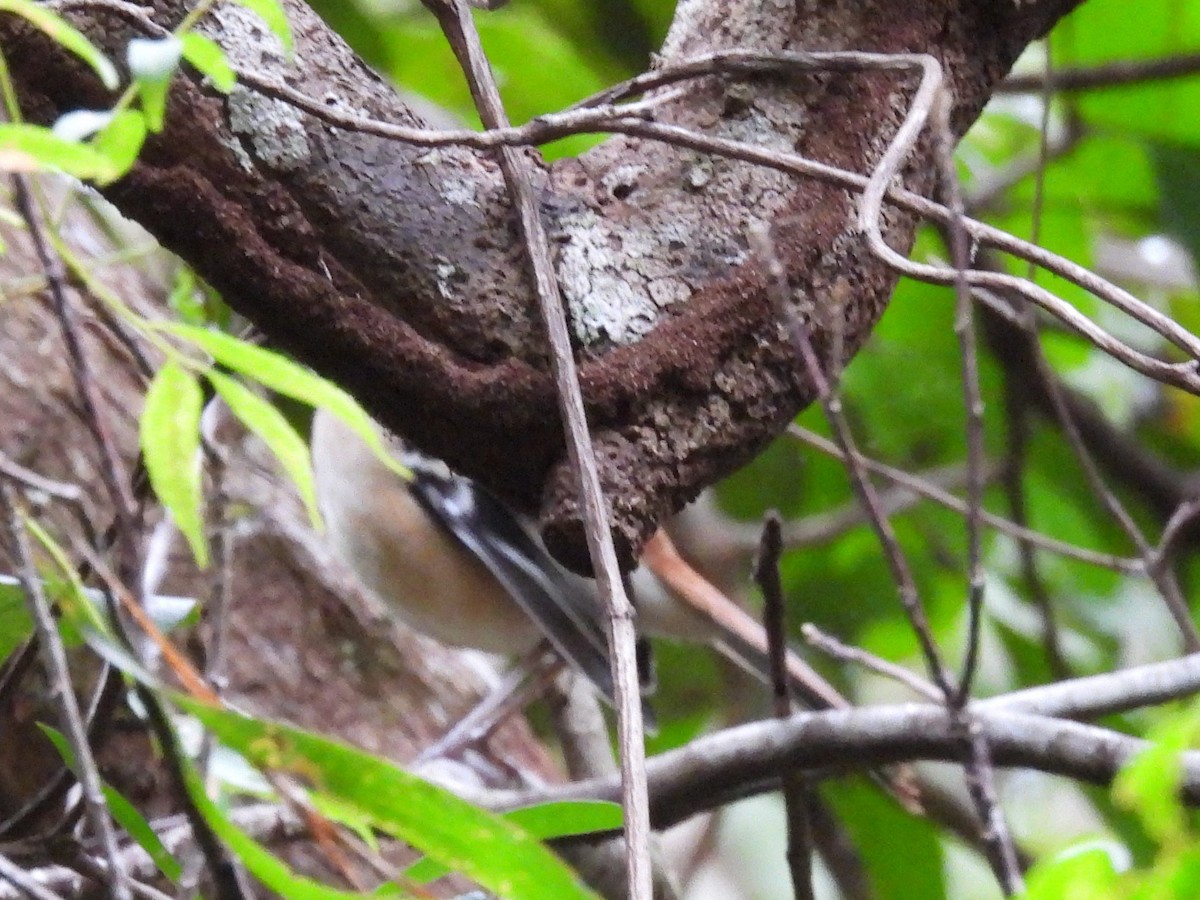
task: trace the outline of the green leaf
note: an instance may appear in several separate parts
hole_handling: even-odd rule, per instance
[[[272,390],[315,408],[325,408],[338,417],[372,448],[377,456],[401,477],[411,481],[411,473],[388,454],[371,419],[356,401],[342,389],[276,352],[253,345],[226,334],[196,326],[165,322],[161,328],[200,347],[220,363],[249,379],[260,383]]]
[[[207,565],[208,556],[201,505],[201,484],[199,458],[200,439],[199,422],[202,409],[202,391],[196,379],[174,362],[167,362],[159,371],[147,392],[140,428],[141,445],[150,482],[160,501],[170,512],[177,526],[188,541],[197,563],[202,567]]]
[[[337,742],[279,724],[259,721],[181,697],[176,700],[206,725],[218,739],[261,767],[298,772],[316,791],[332,795],[342,803],[358,808],[377,828],[399,838],[507,900],[580,900],[597,898],[566,865],[525,831],[501,818],[478,809],[449,792],[400,769],[392,763]]]
[[[279,0],[234,0],[240,5],[254,12],[266,23],[268,27],[278,38],[286,51],[291,52],[293,45],[292,33],[284,10]]]
[[[162,39],[135,39],[129,42],[127,53],[127,62],[136,82],[146,125],[151,133],[160,133],[164,126],[167,101],[172,77],[178,67],[183,51],[183,43],[173,35]]]
[[[839,819],[843,820],[854,843],[860,850],[867,875],[877,892],[873,896],[886,900],[910,900],[917,897],[928,900],[946,897],[946,887],[940,865],[930,861],[942,861],[944,854],[937,832],[928,822],[911,817],[861,777],[838,784],[836,791],[822,792],[834,807]]]
[[[166,105],[170,87],[170,80],[156,80],[142,79],[137,82],[142,111],[147,129],[153,133],[160,133],[164,127],[166,111]]]
[[[188,32],[181,36],[184,57],[195,69],[208,78],[215,88],[222,93],[228,94],[236,84],[236,74],[230,65],[222,48],[215,41],[195,32]]]
[[[21,16],[65,48],[79,56],[95,71],[107,89],[114,90],[119,84],[118,72],[108,58],[80,32],[51,10],[31,0],[0,0],[0,11],[7,11]]]
[[[505,814],[505,818],[541,840],[599,832],[611,831],[621,828],[623,821],[623,812],[619,804],[606,801],[561,801],[544,803],[516,809]]]
[[[56,604],[60,613],[59,628],[69,646],[83,641],[103,659],[123,672],[152,687],[157,687],[157,681],[112,633],[108,623],[107,612],[102,602],[104,596],[98,591],[85,588],[65,551],[36,520],[26,517],[23,524],[50,556],[61,577],[45,579],[47,599]]]
[[[111,815],[149,855],[161,872],[171,880],[177,882],[182,874],[182,866],[167,850],[156,833],[141,813],[119,791],[104,783],[101,787]],[[53,744],[69,768],[77,772],[75,755],[64,735],[56,729],[43,723],[37,723],[42,731]]]
[[[1034,867],[1028,875],[1026,891],[1021,895],[1024,900],[1112,900],[1125,895],[1118,892],[1120,878],[1114,867],[1110,853],[1090,841],[1088,845],[1057,854]]]
[[[237,418],[264,442],[279,461],[297,488],[306,507],[314,527],[319,528],[321,520],[318,508],[310,454],[307,444],[278,409],[235,380],[211,370],[206,376]]]
[[[285,863],[239,829],[208,796],[195,770],[188,763],[184,772],[185,783],[192,802],[217,835],[242,862],[248,871],[272,892],[289,900],[363,900],[363,893],[344,891],[322,885],[315,881],[296,873]],[[382,888],[370,895],[376,897],[411,898],[411,894],[401,892],[398,888]]]
[[[603,801],[564,801],[545,803],[513,810],[503,815],[504,819],[518,826],[539,840],[609,831],[619,829],[623,822],[623,812],[619,804]],[[417,883],[428,883],[449,873],[447,867],[429,859],[422,859],[407,868],[405,872],[406,878]]]
[[[12,577],[0,575],[0,664],[25,640],[32,631],[33,624],[26,604],[24,592],[18,580]]]
[[[1117,801],[1137,814],[1147,832],[1161,843],[1183,840],[1187,830],[1187,821],[1179,794],[1182,772],[1181,754],[1192,746],[1200,733],[1200,702],[1171,715],[1155,727],[1147,737],[1152,743],[1125,766],[1114,781],[1113,792]]]
[[[48,598],[59,606],[62,625],[74,627],[77,638],[91,630],[108,636],[109,628],[105,613],[100,604],[92,601],[76,569],[72,564],[65,550],[37,520],[24,516],[23,525],[47,553],[57,570],[58,578],[47,577],[44,582]]]
[[[49,128],[25,124],[0,123],[0,171],[15,172],[28,172],[48,170],[59,170],[82,180],[92,180],[104,186],[120,176],[122,172],[107,155],[92,147],[58,137]]]
[[[109,122],[96,136],[91,145],[94,149],[108,157],[121,175],[127,173],[132,167],[144,143],[148,131],[146,119],[142,112],[135,110],[122,110],[111,118]]]

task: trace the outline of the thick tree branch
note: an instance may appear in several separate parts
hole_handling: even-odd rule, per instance
[[[244,86],[226,99],[210,96],[197,79],[177,85],[166,131],[109,197],[189,261],[278,344],[355,391],[378,417],[528,509],[541,505],[548,537],[565,560],[586,567],[574,488],[567,474],[560,424],[544,414],[554,398],[541,331],[500,173],[486,157],[464,149],[429,150],[340,129]],[[798,311],[821,344],[836,330],[849,354],[860,346],[889,296],[895,275],[871,257],[853,222],[852,204],[840,188],[635,137],[616,137],[583,157],[536,170],[543,216],[558,251],[557,268],[579,345],[581,373],[619,550],[626,561],[661,517],[752,456],[811,398],[811,388],[776,329],[765,280],[746,251],[743,234],[751,219],[770,220]],[[935,54],[952,78],[954,133],[964,132],[1022,48],[1075,5],[1076,0],[1023,3],[929,0],[906,5],[903,16],[884,1],[821,3],[805,13],[749,0],[690,0],[681,4],[662,57],[669,60],[723,47],[776,51],[793,47]],[[799,75],[785,82],[706,77],[659,107],[658,120],[762,145],[786,147],[852,171],[869,172],[901,119],[912,85],[893,73]],[[416,117],[298,2],[288,2],[302,65],[288,59],[244,9],[221,5],[206,28],[229,49],[235,63],[338,109],[352,109],[383,121],[417,126]],[[92,78],[9,18],[0,29],[29,116],[42,122],[77,107],[103,108],[109,101]],[[72,18],[116,52],[130,35],[118,16],[79,12]],[[887,213],[883,226],[890,246],[904,248],[912,238],[913,216]],[[908,187],[921,192],[932,182],[922,143],[903,175]],[[162,26],[180,19],[185,3],[160,0],[149,9]]]
[[[814,769],[827,775],[832,771],[855,771],[913,760],[961,761],[962,731],[944,707],[929,705],[904,705],[797,714],[787,721],[771,720],[744,725],[695,740],[686,747],[651,758],[648,764],[652,820],[656,828],[666,828],[691,816],[748,796],[779,789],[779,773],[790,768]],[[992,761],[996,766],[1029,768],[1098,784],[1107,784],[1136,753],[1148,746],[1147,742],[1095,726],[1013,712],[988,710],[977,715],[980,738],[989,746]],[[618,799],[619,782],[611,777],[526,792],[497,792],[472,798],[495,808],[513,808],[539,802],[573,799]],[[1187,803],[1200,803],[1200,752],[1189,752],[1183,756],[1182,794]]]

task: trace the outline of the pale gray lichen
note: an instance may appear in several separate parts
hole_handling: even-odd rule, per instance
[[[647,170],[647,166],[638,164],[627,164],[618,166],[603,175],[601,179],[601,185],[608,194],[623,197],[636,188],[638,180]]]
[[[626,227],[616,234],[614,227],[591,210],[580,210],[564,216],[558,221],[559,230],[570,237],[560,248],[558,266],[560,281],[576,337],[586,345],[611,343],[621,345],[631,344],[642,338],[653,328],[666,305],[686,300],[691,291],[664,260],[663,248],[668,239],[664,234]]]
[[[254,156],[276,171],[287,172],[299,168],[309,160],[310,148],[301,113],[290,105],[239,86],[229,96],[227,102],[230,129],[235,133],[249,140]]]
[[[232,64],[260,70],[264,68],[275,68],[289,61],[289,55],[277,36],[269,29],[261,18],[247,8],[234,4],[217,4],[199,24],[199,30],[206,36],[220,44]],[[290,62],[300,63],[298,56],[293,55]]]
[[[437,288],[440,295],[447,300],[452,300],[454,296],[452,285],[453,281],[459,272],[459,268],[453,264],[445,262],[441,262],[436,266]]]
[[[456,206],[478,206],[478,185],[475,180],[464,178],[448,177],[441,182],[441,194],[447,203]]]

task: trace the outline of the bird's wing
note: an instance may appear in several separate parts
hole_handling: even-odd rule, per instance
[[[595,597],[571,581],[544,549],[530,536],[508,508],[468,478],[419,471],[410,486],[414,496],[430,516],[486,567],[568,663],[584,674],[611,703],[614,695],[606,638],[601,623],[601,613]]]

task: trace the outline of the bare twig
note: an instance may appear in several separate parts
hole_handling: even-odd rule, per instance
[[[767,514],[763,527],[759,550],[754,565],[754,578],[764,597],[764,624],[767,637],[775,713],[778,718],[785,719],[793,713],[786,662],[785,604],[778,566],[783,549],[781,522],[777,512]],[[799,900],[811,900],[815,896],[812,881],[812,853],[813,837],[808,806],[812,799],[812,790],[803,774],[796,770],[788,770],[781,774],[782,794],[785,807],[787,842],[786,854],[795,897]]]
[[[1023,891],[1023,880],[1015,846],[995,789],[995,769],[993,764],[991,748],[977,717],[969,711],[960,710],[956,717],[968,749],[968,763],[965,768],[967,790],[975,804],[983,824],[983,842],[988,851],[989,861],[1006,896],[1011,896]]]
[[[465,749],[480,743],[509,717],[523,709],[544,692],[564,665],[561,657],[549,652],[546,642],[541,642],[512,666],[505,678],[448,731],[443,737],[422,751],[412,765],[418,767],[440,759],[456,756]]]
[[[31,874],[4,855],[0,854],[0,878],[7,881],[25,896],[33,900],[63,900],[58,894],[46,887]]]
[[[100,475],[113,505],[118,522],[122,523],[120,530],[129,536],[135,505],[126,480],[122,476],[120,459],[105,425],[90,368],[66,293],[66,274],[60,258],[53,251],[44,233],[31,196],[27,179],[21,175],[14,175],[12,181],[16,205],[27,227],[38,258],[43,270],[68,353],[68,360],[78,396],[84,412],[85,423],[91,434],[100,456]]]
[[[209,601],[205,608],[208,636],[204,665],[204,679],[219,697],[224,690],[227,640],[232,599],[233,559],[233,532],[229,514],[229,499],[226,480],[229,462],[227,449],[221,446],[216,435],[224,404],[215,396],[206,404],[201,417],[201,430],[204,437],[204,446],[199,452],[208,461],[212,487],[208,509],[210,520],[215,531],[213,542]],[[196,764],[203,780],[208,783],[210,757],[213,744],[213,735],[205,729]]]
[[[798,712],[786,721],[772,719],[738,726],[693,740],[687,747],[657,755],[648,762],[653,822],[661,828],[742,797],[778,788],[778,773],[786,768],[857,770],[913,759],[961,760],[962,731],[943,705],[907,704],[815,712]],[[1134,755],[1149,746],[1147,742],[1100,727],[1004,710],[978,710],[976,720],[996,765],[1036,769],[1094,783],[1109,783]],[[492,791],[474,794],[474,799],[492,808],[503,809],[565,799],[613,799],[619,795],[619,782],[613,777],[522,791]],[[1200,751],[1190,751],[1182,755],[1181,795],[1190,804],[1200,804]]]
[[[588,545],[600,595],[607,608],[620,745],[627,852],[627,883],[630,900],[651,900],[653,879],[650,848],[651,838],[645,774],[645,754],[633,608],[626,595],[609,526],[609,518],[589,433],[566,317],[545,230],[531,182],[528,162],[515,149],[500,148],[499,161],[520,222],[544,324],[548,333],[560,413],[566,429],[568,454],[579,488]],[[509,124],[500,96],[469,11],[456,0],[428,0],[464,70],[485,128],[505,128]]]
[[[772,298],[781,321],[824,410],[842,454],[853,489],[866,510],[873,529],[883,548],[886,561],[897,586],[902,605],[918,639],[927,667],[938,686],[948,697],[952,690],[950,677],[934,640],[907,561],[854,443],[842,410],[840,398],[829,381],[815,351],[806,325],[799,320],[791,306],[784,270],[775,252],[766,226],[752,227],[749,235],[751,244],[773,285]]]
[[[1028,447],[1028,399],[1016,384],[1016,379],[1010,377],[1005,380],[1006,409],[1009,422],[1009,464],[1006,468],[1005,487],[1013,517],[1022,525],[1028,524],[1023,479]],[[1070,673],[1062,648],[1055,614],[1049,593],[1041,577],[1032,545],[1023,542],[1018,545],[1022,574],[1042,620],[1041,634],[1044,652],[1050,672],[1058,679],[1069,677]],[[1050,157],[1049,136],[1052,105],[1052,96],[1049,87],[1053,71],[1052,38],[1047,35],[1044,45],[1044,73],[1046,81],[1042,95],[1042,105],[1037,156],[1034,203],[1032,208],[1030,243],[1039,244],[1044,209],[1046,172]],[[1031,262],[1026,273],[1030,281],[1036,280],[1036,268]],[[1022,316],[1017,316],[1014,324],[1022,325]]]
[[[1011,75],[997,86],[997,93],[1074,92],[1149,83],[1156,81],[1190,77],[1200,74],[1200,53],[1187,53],[1165,58],[1111,61],[1098,66],[1056,70],[1039,74]]]
[[[65,652],[48,602],[36,573],[22,518],[7,484],[0,479],[0,511],[4,517],[8,540],[35,627],[44,667],[57,698],[63,729],[75,758],[75,765],[90,825],[101,847],[107,864],[106,882],[114,900],[131,900],[128,878],[118,853],[116,836],[102,791],[100,778],[71,680]]]
[[[76,484],[53,480],[18,464],[0,450],[0,476],[21,484],[26,488],[41,492],[53,498],[74,506],[82,505],[84,496],[82,489]]]
[[[974,308],[965,273],[970,263],[970,249],[962,222],[964,214],[961,191],[956,171],[949,122],[948,96],[941,92],[936,112],[935,155],[943,196],[952,215],[950,230],[952,262],[958,275],[954,283],[956,301],[954,328],[960,347],[962,387],[964,400],[967,455],[967,599],[968,621],[965,655],[955,695],[946,701],[961,709],[970,695],[978,660],[985,585],[982,555],[982,518],[984,482],[984,406],[980,387],[977,356],[977,340],[973,317]]]
[[[901,683],[918,695],[931,702],[940,703],[945,699],[937,687],[910,670],[869,653],[861,648],[850,646],[827,634],[811,623],[807,623],[802,626],[801,632],[804,638],[811,646],[841,661],[860,665],[883,676]]]
[[[307,835],[307,824],[288,806],[260,803],[230,811],[229,817],[237,826],[258,840],[272,842],[295,839]],[[55,899],[94,896],[94,884],[73,869],[60,865],[54,865],[29,871],[29,875],[57,892]],[[194,833],[184,816],[175,816],[153,825],[167,851],[177,856],[195,847]],[[128,871],[141,878],[152,878],[158,871],[157,862],[139,844],[131,843],[122,848],[121,855]],[[0,884],[0,900],[23,900],[24,895],[17,889]]]
[[[1083,721],[1185,698],[1200,692],[1200,653],[1194,653],[1178,659],[1021,690],[974,702],[974,708],[987,710],[998,708],[1021,711],[1042,716],[1075,719]]]
[[[965,774],[968,792],[974,802],[983,825],[982,836],[990,864],[1006,896],[1022,891],[1023,882],[1015,845],[998,800],[990,749],[971,711],[966,709],[978,662],[985,584],[982,556],[982,530],[984,438],[983,407],[977,360],[977,339],[973,318],[974,306],[965,274],[970,263],[970,251],[963,223],[964,214],[962,194],[955,166],[949,120],[948,96],[941,91],[936,108],[935,156],[942,192],[952,215],[949,229],[952,262],[957,275],[954,285],[956,300],[955,329],[960,345],[966,429],[968,479],[967,502],[967,529],[968,621],[966,650],[956,692],[944,699],[960,723],[967,751]]]
[[[1146,574],[1146,563],[1141,559],[1121,557],[1079,547],[1040,533],[985,511],[981,512],[981,519],[990,526],[1020,542],[1079,561],[1129,574]],[[915,476],[900,469],[863,457],[861,461],[867,470],[911,489],[915,492],[945,507],[964,514],[968,511],[966,504],[934,483]],[[839,459],[845,459],[844,455],[835,443],[801,426],[793,424],[788,427],[787,434],[822,452]]]
[[[829,871],[838,887],[842,900],[869,900],[874,896],[864,862],[847,829],[819,795],[814,795],[809,811],[813,827],[814,840]]]
[[[716,646],[719,651],[724,651],[723,642],[728,639],[765,658],[770,651],[763,627],[715,586],[701,575],[683,559],[664,530],[660,529],[643,547],[642,562],[668,590],[698,616],[712,623],[714,630],[719,636]],[[787,651],[785,663],[791,686],[802,700],[814,708],[846,708],[849,703],[835,688],[796,653]],[[733,646],[735,657],[739,646]]]

